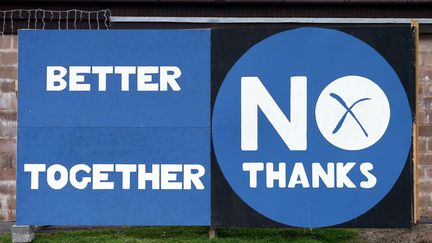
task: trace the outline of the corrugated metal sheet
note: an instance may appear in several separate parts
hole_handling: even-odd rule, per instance
[[[55,1],[49,2],[32,2],[16,1],[8,3],[4,2],[0,3],[0,10],[17,9],[36,9],[34,8],[61,10],[72,9],[84,9],[88,10],[111,9],[112,15],[117,16],[182,16],[225,17],[353,17],[393,17],[416,18],[425,18],[432,17],[432,1],[422,4],[413,4],[413,1],[400,1],[402,2],[410,2],[406,4],[385,4],[381,3],[371,4],[328,4],[324,5],[320,4],[263,4],[258,0],[253,4],[248,1],[245,3],[232,2],[231,4],[206,4],[202,2],[191,4],[168,2],[149,3],[149,1],[141,2],[120,3],[107,1],[103,2],[86,1],[66,2]],[[214,2],[219,2],[219,0],[211,0]]]
[[[331,3],[344,4],[418,4],[429,3],[431,0],[46,0],[42,1],[33,1],[36,2],[63,3],[111,3],[115,2],[128,3],[134,2],[135,3],[189,3],[193,4],[202,3],[225,4],[237,3],[248,4],[255,4],[259,3],[268,4],[327,4]],[[9,0],[9,2],[28,2],[28,0]]]

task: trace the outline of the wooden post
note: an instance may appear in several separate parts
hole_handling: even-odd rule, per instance
[[[418,101],[419,87],[418,83],[419,77],[418,63],[419,55],[418,57],[419,41],[419,24],[417,20],[411,20],[411,26],[415,33],[415,57],[416,55],[415,62],[415,87],[416,85],[415,92],[415,116],[416,120],[414,121],[413,128],[413,182],[414,186],[413,191],[414,192],[413,199],[414,208],[413,217],[413,223],[416,224],[418,223],[420,215],[419,214],[419,192],[418,173],[419,175],[418,168],[418,122],[417,120],[419,108],[418,107],[419,102]]]
[[[211,240],[216,238],[217,237],[217,233],[216,228],[210,227],[209,232],[209,239]]]

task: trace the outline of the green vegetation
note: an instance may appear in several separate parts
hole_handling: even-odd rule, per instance
[[[125,228],[119,228],[84,230],[49,233],[38,233],[34,242],[110,242],[209,242],[208,237],[208,227],[129,227]],[[332,242],[355,242],[358,234],[358,230],[334,229],[261,229],[237,228],[231,228],[229,229],[218,229],[218,238],[211,240],[212,243],[221,242],[284,242],[307,243]],[[11,242],[11,236],[7,234],[5,235],[0,235],[0,242]]]

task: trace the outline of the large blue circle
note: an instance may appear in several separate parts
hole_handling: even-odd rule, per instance
[[[250,48],[233,66],[222,83],[214,105],[212,127],[214,149],[218,163],[229,184],[242,200],[259,213],[277,222],[292,226],[305,227],[321,227],[334,225],[346,222],[365,213],[380,201],[390,190],[397,180],[407,160],[411,144],[411,130],[412,116],[406,93],[396,73],[383,57],[374,49],[357,38],[337,30],[321,28],[299,28],[282,32],[269,37]],[[391,111],[390,121],[386,131],[382,138],[372,146],[362,150],[350,151],[339,149],[328,142],[320,133],[315,118],[315,105],[322,90],[333,80],[347,75],[358,75],[374,81],[385,93],[389,102]],[[307,76],[307,151],[290,151],[264,115],[258,114],[259,149],[255,151],[242,151],[240,144],[240,79],[245,76],[257,76],[284,112],[289,115],[290,76]],[[349,172],[350,179],[357,184],[357,188],[277,188],[266,188],[264,174],[258,174],[258,188],[249,188],[249,173],[242,171],[242,163],[249,161],[277,162],[287,162],[287,172],[291,171],[295,161],[303,162],[310,182],[311,162],[319,162],[325,167],[327,162],[371,162],[374,166],[372,173],[377,177],[377,184],[371,189],[360,188],[359,184],[364,178],[359,169]]]

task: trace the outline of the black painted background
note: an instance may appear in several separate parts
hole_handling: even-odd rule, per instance
[[[414,121],[415,101],[415,32],[410,25],[343,25],[337,26],[321,25],[319,26],[336,29],[352,35],[365,42],[374,48],[389,62],[400,78],[407,94],[410,104]],[[220,86],[229,70],[240,57],[244,53],[255,44],[272,35],[282,31],[298,27],[293,25],[266,25],[235,26],[216,27],[212,29],[211,51],[212,79],[211,89],[212,109]],[[333,227],[369,227],[373,228],[388,227],[412,227],[413,186],[412,165],[412,147],[404,168],[399,178],[394,186],[384,199],[364,214],[350,221]],[[211,177],[211,223],[213,227],[229,227],[233,226],[244,227],[290,227],[267,218],[250,207],[237,196],[228,184],[219,167],[212,146]]]

